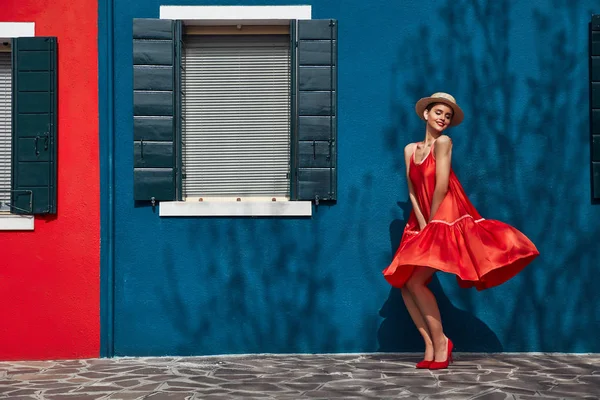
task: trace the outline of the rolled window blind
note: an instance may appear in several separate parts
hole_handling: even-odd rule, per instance
[[[183,121],[182,125],[183,187],[185,197],[289,197],[290,141],[290,56],[289,36],[185,36],[184,42],[182,84],[183,88],[182,99]]]
[[[7,205],[10,201],[11,179],[11,134],[12,130],[11,125],[11,100],[12,96],[11,85],[11,52],[0,52],[0,211],[10,211]]]

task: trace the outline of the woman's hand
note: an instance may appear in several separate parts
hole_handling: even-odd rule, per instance
[[[414,213],[417,219],[421,231],[425,227],[426,221],[416,199],[415,192],[411,182],[409,174],[410,168],[410,161],[416,149],[416,143],[411,143],[405,147],[404,153],[406,166],[406,177],[409,191],[409,195],[410,201],[412,205]]]
[[[435,215],[438,210],[448,191],[449,183],[449,179],[451,168],[452,142],[450,138],[445,135],[441,135],[435,142],[435,147],[430,151],[434,151],[434,155],[436,160],[436,173],[435,178],[436,180],[429,217],[429,221],[435,218]]]

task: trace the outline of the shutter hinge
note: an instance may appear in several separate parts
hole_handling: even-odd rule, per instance
[[[328,140],[329,148],[329,153],[326,157],[326,159],[327,161],[331,161],[332,157],[332,148],[334,143],[334,139],[333,138],[329,138]]]

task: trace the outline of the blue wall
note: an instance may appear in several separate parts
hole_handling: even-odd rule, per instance
[[[454,141],[453,166],[476,207],[487,218],[504,220],[523,231],[538,247],[542,255],[514,280],[485,292],[459,289],[453,277],[441,274],[433,281],[447,332],[460,351],[532,351],[599,352],[600,294],[595,280],[600,252],[600,207],[590,204],[587,29],[591,13],[600,11],[597,1],[539,0],[414,0],[375,2],[351,0],[313,0],[313,18],[339,19],[339,198],[337,206],[321,206],[311,219],[160,218],[150,207],[134,207],[132,163],[132,17],[158,17],[160,0],[114,0],[114,151],[107,145],[110,133],[110,114],[101,106],[104,167],[114,161],[114,233],[105,237],[114,245],[114,271],[111,266],[111,244],[103,242],[103,276],[109,284],[114,273],[114,310],[104,307],[103,333],[109,337],[106,326],[114,318],[114,355],[162,355],[273,352],[334,352],[419,351],[423,348],[396,289],[392,291],[381,275],[398,243],[408,211],[402,152],[405,143],[423,139],[424,128],[413,112],[416,99],[439,90],[453,93],[467,114],[465,123],[451,132]],[[177,1],[182,5],[201,4],[288,5],[305,1]],[[110,198],[109,174],[103,175],[103,199]],[[110,201],[103,201],[103,222],[110,221]],[[111,49],[111,39],[101,31],[101,48]],[[110,26],[109,13],[101,11],[101,26]],[[101,67],[101,82],[110,80],[110,70]],[[103,295],[110,305],[110,290],[103,286]],[[103,341],[105,355],[110,345]]]

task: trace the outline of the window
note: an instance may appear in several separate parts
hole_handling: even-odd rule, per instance
[[[0,44],[0,212],[11,212],[9,207],[11,191],[11,156],[12,130],[11,126],[12,100],[12,87],[11,83],[12,79],[11,55],[9,41],[5,41]]]
[[[290,192],[290,35],[222,35],[218,36],[200,35],[184,35],[182,84],[183,110],[182,141],[183,199],[243,197],[289,198]]]
[[[56,84],[56,38],[46,37],[22,37],[24,38],[0,39],[0,216],[15,214],[52,214],[56,213]]]
[[[333,20],[292,20],[289,25],[187,26],[180,21],[137,19],[133,23],[134,120],[134,200],[139,201],[177,201],[210,202],[214,200],[255,201],[336,201],[337,93],[337,23]]]

